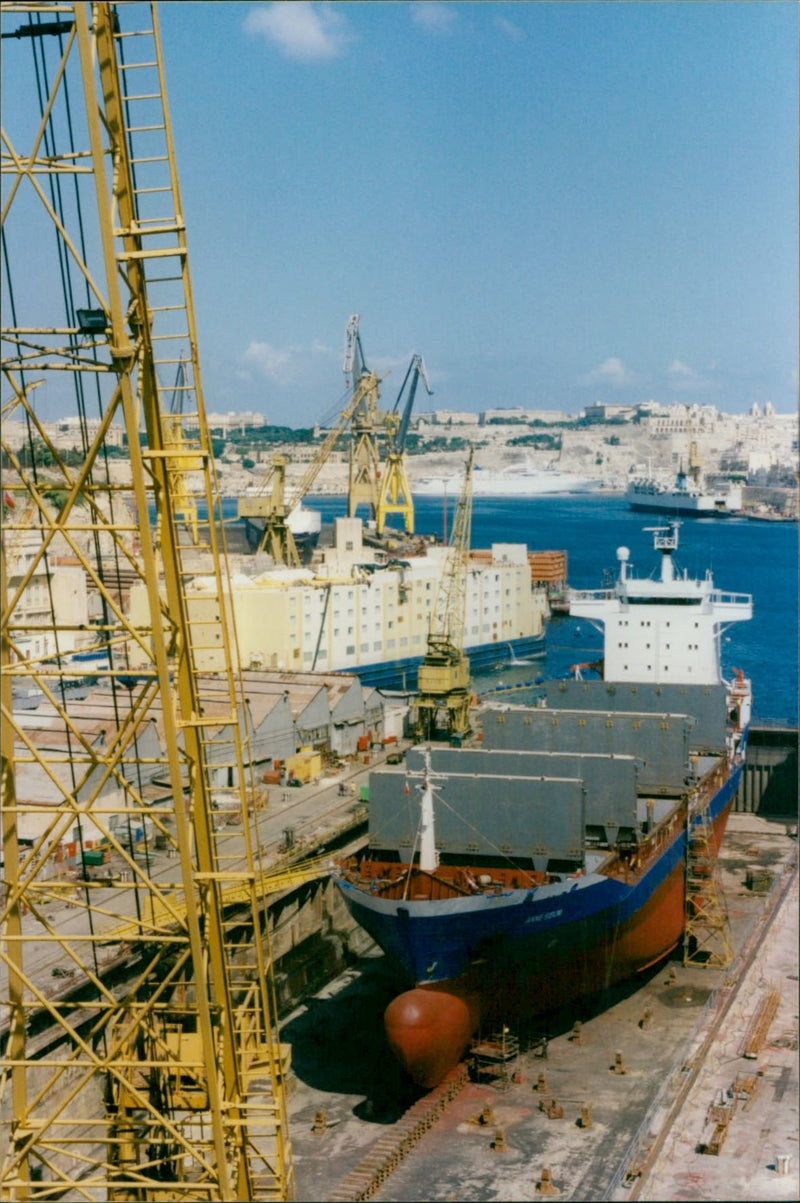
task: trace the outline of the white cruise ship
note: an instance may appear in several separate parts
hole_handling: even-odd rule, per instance
[[[590,492],[600,488],[600,479],[586,477],[552,468],[537,469],[530,466],[511,466],[499,471],[476,467],[473,473],[473,495],[495,497],[531,497],[550,494]],[[424,477],[411,486],[413,494],[417,496],[435,496],[458,495],[463,485],[463,473],[450,476],[436,476]]]

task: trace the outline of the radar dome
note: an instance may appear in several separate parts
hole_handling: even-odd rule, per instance
[[[629,549],[625,546],[620,546],[616,552],[617,557],[619,561],[624,562],[628,561],[630,554]]]

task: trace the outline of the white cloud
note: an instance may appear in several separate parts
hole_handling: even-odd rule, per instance
[[[628,371],[620,358],[616,357],[607,357],[604,361],[581,378],[581,383],[587,385],[605,384],[614,387],[625,387],[636,383],[638,379],[635,375]]]
[[[391,374],[396,375],[400,372],[405,373],[412,355],[410,353],[407,355],[398,357],[398,356],[369,357],[368,362],[368,368],[380,376],[389,375]],[[402,382],[402,376],[400,382]]]
[[[265,341],[252,341],[240,357],[239,366],[240,376],[245,379],[259,378],[268,381],[278,387],[314,380],[316,372],[314,365],[321,355],[327,359],[334,359],[339,354],[317,339],[309,346],[295,345],[279,348]]]
[[[251,10],[244,21],[244,31],[263,37],[277,46],[286,57],[308,62],[331,59],[340,55],[351,38],[345,17],[329,3],[314,4],[305,0],[279,0],[274,3]]]
[[[686,364],[676,358],[669,366],[668,371],[669,375],[675,380],[693,380],[697,379],[697,375],[696,371]]]
[[[457,12],[450,4],[439,0],[417,0],[412,5],[412,20],[426,30],[438,33],[448,32],[453,26],[457,18]]]
[[[520,41],[526,37],[524,31],[517,25],[503,16],[494,16],[494,23],[497,28],[514,40]]]
[[[292,353],[292,349],[279,350],[267,342],[251,342],[244,353],[242,360],[244,367],[259,376],[278,382],[285,376],[286,368],[290,361]]]
[[[670,364],[667,370],[670,384],[675,390],[689,389],[694,390],[703,389],[709,387],[709,381],[689,365],[675,358]]]

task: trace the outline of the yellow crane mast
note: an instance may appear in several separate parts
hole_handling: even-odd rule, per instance
[[[176,519],[187,532],[193,544],[197,544],[199,540],[198,518],[196,499],[189,489],[190,473],[202,471],[203,465],[202,458],[196,455],[189,454],[182,460],[175,459],[181,470],[175,474],[174,508]],[[184,411],[189,412],[187,393],[190,387],[187,382],[189,378],[186,360],[182,357],[178,365],[168,414],[164,414],[164,446],[177,455],[185,449]]]
[[[422,357],[415,354],[411,361],[393,409],[385,417],[385,430],[387,446],[385,468],[380,482],[376,518],[376,531],[379,536],[383,535],[387,516],[391,513],[400,514],[403,519],[405,532],[410,535],[414,533],[414,510],[413,497],[405,469],[405,445],[418,382],[422,378],[428,395],[432,394]],[[405,404],[401,410],[401,403],[407,384],[409,389]]]
[[[471,539],[473,452],[470,448],[462,489],[458,501],[435,605],[432,611],[426,653],[418,673],[418,697],[416,703],[416,727],[418,738],[434,739],[441,730],[453,741],[459,741],[469,733],[470,665],[464,650],[464,639],[468,561]]]
[[[266,550],[278,563],[295,566],[299,564],[299,557],[289,522],[290,516],[310,490],[340,437],[363,402],[363,394],[357,388],[330,430],[287,501],[285,475],[289,460],[285,455],[276,455],[257,495],[238,499],[238,518],[258,518],[264,521],[263,532],[259,541],[258,550]]]
[[[221,508],[201,384],[186,238],[164,82],[156,4],[2,3],[4,63],[2,116],[3,235],[2,428],[4,483],[18,503],[5,516],[0,564],[0,776],[4,870],[0,910],[0,1015],[5,1081],[0,1097],[0,1179],[5,1199],[212,1200],[292,1199],[294,1189],[264,892],[264,867],[243,700],[227,613],[228,569],[221,539]],[[30,397],[37,378],[45,379],[49,402],[76,424],[82,451],[69,456],[49,435]],[[90,639],[106,656],[91,703],[82,710],[69,697],[76,659]],[[209,515],[207,532],[191,547],[179,538],[179,512],[189,494],[190,470]],[[80,567],[94,606],[91,622],[69,605],[59,578],[66,562]],[[36,544],[25,571],[9,579],[26,498],[35,508]],[[168,412],[175,369],[183,360],[195,412]],[[145,586],[149,616],[134,626],[125,609],[126,590],[137,581]],[[19,688],[41,689],[45,699],[31,717],[14,706]],[[118,473],[110,452],[123,431],[130,476]],[[200,560],[208,591],[191,597],[187,588]],[[237,817],[235,839],[217,822],[220,808]],[[213,690],[197,663],[214,656]],[[145,655],[145,667],[131,668],[131,648]],[[28,603],[33,580],[48,600]],[[154,518],[160,530],[160,573],[153,532]]]
[[[359,330],[360,317],[356,314],[351,316],[346,327],[343,372],[352,381],[353,401],[348,486],[348,515],[354,517],[360,504],[368,505],[370,518],[374,520],[377,516],[380,490],[380,458],[378,441],[384,431],[385,417],[379,409],[379,386],[381,379],[366,367]]]
[[[343,367],[351,389],[350,397],[299,481],[287,497],[286,470],[291,460],[285,455],[277,453],[255,496],[239,498],[237,518],[259,519],[264,523],[257,550],[266,550],[277,563],[292,566],[299,565],[299,557],[290,523],[291,516],[311,489],[339,439],[349,426],[351,431],[348,494],[348,514],[354,516],[360,504],[367,503],[379,536],[384,533],[387,515],[398,512],[403,518],[405,531],[412,535],[414,530],[413,500],[405,469],[405,444],[417,385],[420,377],[431,395],[424,362],[418,354],[413,357],[394,407],[386,414],[379,409],[379,377],[365,366],[359,331],[359,315],[351,315],[346,328]],[[386,463],[382,473],[379,442],[382,438],[386,443]],[[401,403],[407,384],[409,388],[404,408]]]

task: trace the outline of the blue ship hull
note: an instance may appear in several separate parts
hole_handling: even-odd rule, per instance
[[[379,899],[340,876],[337,883],[354,918],[401,969],[407,980],[419,985],[433,985],[462,978],[478,959],[483,962],[483,978],[493,981],[498,972],[553,973],[555,966],[590,953],[595,981],[581,983],[581,991],[600,987],[653,963],[675,947],[683,928],[683,869],[686,852],[686,820],[678,814],[671,839],[642,875],[632,882],[591,872],[542,886],[440,901]],[[723,828],[743,771],[740,763],[712,797],[707,811],[716,828]],[[647,931],[637,931],[638,919],[647,920]],[[650,923],[653,903],[658,902],[658,913]],[[626,937],[624,953],[621,944],[622,934]]]

